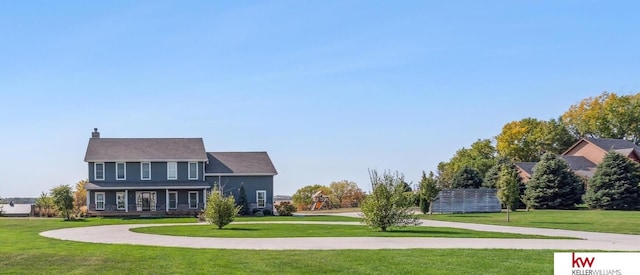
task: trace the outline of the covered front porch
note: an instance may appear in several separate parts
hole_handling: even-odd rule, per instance
[[[87,191],[87,212],[89,216],[197,216],[200,212],[206,208],[206,196],[209,186],[178,186],[174,185],[172,186],[146,186],[144,187],[136,186],[128,188],[121,188],[102,186],[88,186]]]

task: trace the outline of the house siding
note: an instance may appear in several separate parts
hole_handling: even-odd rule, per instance
[[[596,146],[585,141],[581,141],[580,143],[569,151],[562,155],[575,156],[581,156],[598,165],[604,158],[607,153]]]
[[[273,176],[220,176],[222,177],[214,176],[207,176],[206,181],[213,187],[218,186],[220,179],[221,186],[225,195],[233,195],[237,202],[239,199],[239,191],[241,186],[244,186],[249,208],[252,209],[257,207],[257,190],[266,190],[266,204],[265,208],[270,209],[273,207]]]
[[[125,180],[116,180],[115,162],[105,162],[105,175],[104,180],[100,180],[99,182],[147,182],[151,183],[158,182],[192,181],[204,181],[204,173],[202,168],[204,162],[198,162],[198,180],[188,180],[188,162],[178,162],[178,176],[177,180],[167,180],[167,162],[151,162],[151,180],[141,180],[141,162],[126,162],[126,173]],[[88,177],[90,182],[96,181],[94,175],[94,162],[88,162],[89,173]]]

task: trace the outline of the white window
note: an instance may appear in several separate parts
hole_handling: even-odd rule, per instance
[[[141,180],[150,180],[151,178],[151,163],[149,162],[142,162],[141,165]]]
[[[266,191],[264,190],[258,190],[257,193],[257,207],[260,208],[265,208],[266,204]]]
[[[105,208],[105,193],[103,192],[96,192],[95,194],[96,210],[104,210]]]
[[[196,162],[189,162],[188,169],[189,180],[197,180],[198,178],[198,163]]]
[[[196,191],[191,191],[187,194],[189,194],[189,208],[192,209],[197,209],[198,207],[198,192]]]
[[[94,163],[94,179],[97,180],[104,180],[104,163]]]
[[[177,162],[167,162],[167,179],[170,180],[176,180],[177,178]]]
[[[124,162],[117,162],[116,165],[116,180],[126,180],[126,163]]]
[[[117,210],[125,210],[125,192],[117,192],[116,195],[116,200]]]
[[[173,191],[174,192],[169,192],[169,204],[168,208],[171,209],[177,209],[178,199],[177,192]]]

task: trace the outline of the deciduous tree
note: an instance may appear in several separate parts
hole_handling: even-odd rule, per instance
[[[639,189],[638,185],[640,182],[640,166],[619,153],[613,152],[609,152],[598,166],[596,172],[589,182],[589,187],[584,197],[584,201],[590,208],[605,209],[630,210],[638,208],[639,199]]]
[[[87,208],[86,203],[87,195],[86,191],[85,186],[88,181],[89,180],[83,179],[76,183],[74,192],[73,193],[74,200],[73,202],[74,208],[74,212],[77,217],[81,217],[85,215],[86,213]]]
[[[575,208],[575,205],[581,202],[581,198],[583,191],[583,184],[581,179],[574,172],[570,170],[567,163],[552,153],[545,153],[533,170],[533,174],[530,181],[528,181],[524,200],[528,208],[553,209],[570,209]]]
[[[506,206],[507,210],[507,222],[511,221],[510,220],[510,212],[513,208],[514,205],[517,205],[520,199],[520,185],[519,176],[516,170],[511,167],[507,166],[502,166],[500,171],[498,180],[496,184],[497,188],[497,195],[500,201]]]
[[[463,148],[457,151],[451,159],[447,162],[440,162],[438,165],[438,177],[442,186],[447,188],[451,187],[451,183],[454,176],[459,170],[466,166],[476,169],[483,176],[495,163],[496,159],[496,150],[489,139],[480,139],[472,144],[470,148]]]
[[[619,96],[614,93],[603,92],[601,95],[584,99],[578,103],[573,105],[562,115],[561,119],[571,133],[577,137],[588,137],[605,138],[626,139],[640,145],[640,109],[640,93],[632,95]]]
[[[543,121],[532,118],[526,118],[521,120],[507,123],[502,129],[501,133],[496,138],[496,147],[499,154],[501,156],[517,162],[533,162],[538,161],[541,155],[547,152],[560,154],[575,142],[576,140],[560,121],[553,119],[547,121]]]
[[[52,198],[46,193],[42,192],[40,196],[35,200],[35,206],[38,208],[38,212],[40,216],[44,216],[48,217],[52,215],[51,211],[54,207],[54,203]]]
[[[316,192],[320,191],[324,191],[326,195],[331,196],[331,189],[325,186],[316,184],[317,185],[311,185],[305,186],[297,190],[295,194],[292,196],[292,200],[295,206],[300,210],[309,210],[313,202],[313,198],[312,197]]]
[[[64,214],[66,220],[71,220],[70,214],[73,209],[74,203],[74,199],[71,187],[68,185],[61,185],[51,189],[51,196],[56,207],[59,213]]]
[[[331,191],[331,201],[334,207],[353,207],[353,205],[358,203],[356,200],[354,203],[354,199],[360,199],[357,193],[363,193],[363,191],[359,188],[355,182],[350,181],[346,180],[341,181],[333,182],[328,186]]]
[[[220,190],[214,189],[209,195],[207,199],[207,205],[204,214],[206,221],[217,226],[218,229],[221,229],[225,226],[231,223],[239,213],[241,207],[236,205],[234,197],[231,195],[225,197]]]
[[[417,217],[410,210],[413,204],[412,196],[408,196],[405,192],[404,187],[404,176],[398,173],[385,172],[381,177],[376,170],[370,170],[369,172],[373,191],[369,194],[361,205],[363,222],[372,228],[386,231],[393,227],[402,227],[410,225],[418,225],[420,222]]]
[[[432,171],[430,171],[428,178],[426,174],[423,170],[421,179],[419,185],[420,206],[422,213],[428,213],[430,216],[432,213],[432,205],[439,193],[440,189],[438,185],[438,182]]]

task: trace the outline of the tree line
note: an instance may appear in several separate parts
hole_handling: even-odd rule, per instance
[[[55,217],[59,216],[63,217],[67,220],[84,217],[87,212],[86,197],[87,199],[85,185],[89,181],[85,180],[78,181],[73,188],[69,185],[60,185],[53,188],[48,192],[42,192],[40,196],[35,199],[35,215],[42,217]]]
[[[329,196],[329,203],[330,208],[342,208],[359,207],[367,194],[354,182],[347,180],[338,181],[332,182],[327,186],[317,184],[304,186],[296,191],[292,197],[292,201],[297,210],[303,211],[311,209],[313,202],[312,196],[319,191],[322,191],[325,195]]]
[[[624,139],[640,145],[640,93],[631,95],[620,95],[603,91],[601,95],[584,99],[573,105],[556,119],[543,120],[527,118],[507,123],[503,126],[501,132],[492,139],[479,139],[468,148],[459,149],[448,161],[440,162],[437,167],[437,186],[441,188],[499,188],[498,196],[505,195],[508,199],[507,208],[515,209],[519,207],[556,209],[574,208],[576,204],[584,202],[588,207],[603,209],[634,209],[639,206],[637,200],[639,179],[634,176],[639,165],[624,157],[612,165],[614,155],[608,155],[598,168],[593,178],[588,181],[575,175],[568,167],[567,163],[558,157],[581,137]],[[535,167],[532,177],[525,187],[515,170],[514,162],[539,162]],[[626,199],[622,205],[608,203],[624,195]],[[559,190],[552,194],[547,194],[550,190]],[[516,189],[519,196],[514,196]]]

